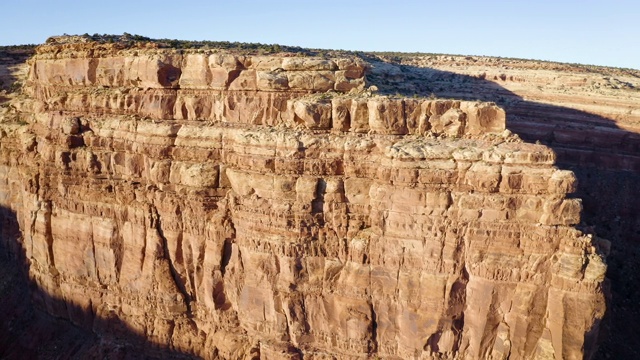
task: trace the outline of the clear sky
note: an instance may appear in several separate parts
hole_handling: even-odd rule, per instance
[[[487,55],[624,67],[640,69],[640,0],[493,0],[421,1],[397,0],[393,1],[369,0],[337,1],[278,0],[264,1],[230,0],[219,1],[211,0],[100,0],[3,0],[0,6],[3,15],[0,24],[0,45],[43,43],[49,35],[96,33],[121,34],[125,32],[152,37],[188,40],[220,40],[290,45],[318,48],[373,51],[425,52],[470,55]]]

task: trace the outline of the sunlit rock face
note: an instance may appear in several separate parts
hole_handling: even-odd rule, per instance
[[[524,143],[505,129],[505,112],[493,103],[373,95],[365,89],[370,64],[358,58],[323,58],[276,55],[245,55],[209,50],[171,50],[140,44],[128,48],[112,44],[54,42],[40,47],[30,62],[23,96],[12,101],[21,121],[3,122],[0,150],[0,205],[15,210],[22,233],[19,244],[29,262],[29,276],[39,289],[34,298],[43,309],[118,343],[118,334],[130,333],[174,351],[210,359],[341,359],[374,357],[440,359],[578,359],[591,354],[605,308],[604,293],[606,242],[574,228],[580,222],[581,200],[567,196],[577,188],[574,173],[554,167],[556,156],[547,146]]]

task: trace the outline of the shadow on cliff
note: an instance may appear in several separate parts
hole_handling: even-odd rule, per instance
[[[18,45],[16,46],[0,46],[0,91],[4,91],[11,92],[19,89],[21,85],[20,81],[14,75],[12,71],[12,67],[25,63],[27,59],[35,53],[35,45]],[[0,92],[0,104],[8,99]]]
[[[196,359],[197,357],[172,350],[157,344],[150,343],[125,323],[116,318],[102,319],[76,305],[50,295],[28,277],[28,260],[22,247],[18,222],[15,212],[5,207],[0,206],[0,309],[0,359],[157,359]],[[50,313],[59,314],[61,318],[53,317]],[[75,324],[67,319],[77,319]]]
[[[388,64],[380,63],[380,58],[364,57],[374,65],[367,79],[370,84],[376,85],[382,94],[392,95],[446,98],[494,102],[505,109],[507,117],[507,128],[527,142],[538,142],[552,148],[557,155],[556,167],[574,171],[578,179],[578,190],[572,197],[581,198],[583,203],[582,222],[578,227],[586,232],[592,232],[611,241],[611,250],[607,259],[609,284],[605,285],[611,296],[608,300],[606,314],[599,338],[599,348],[594,358],[599,359],[611,358],[620,359],[640,358],[640,301],[640,201],[636,198],[640,187],[640,135],[626,131],[618,127],[613,120],[579,110],[527,100],[503,87],[498,83],[511,80],[506,75],[493,79],[486,79],[484,74],[476,77],[440,70],[393,63],[396,68],[389,69]],[[376,72],[376,64],[383,68]]]

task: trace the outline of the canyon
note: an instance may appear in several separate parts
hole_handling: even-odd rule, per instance
[[[351,359],[572,359],[633,356],[637,342],[633,337],[638,312],[634,304],[640,205],[634,199],[640,180],[640,71],[519,60],[439,55],[267,52],[211,48],[178,49],[150,41],[104,41],[68,36],[53,37],[30,53],[2,57],[1,78],[5,88],[0,99],[0,243],[2,247],[3,301],[13,307],[0,328],[0,356],[17,358],[26,353],[47,358]]]

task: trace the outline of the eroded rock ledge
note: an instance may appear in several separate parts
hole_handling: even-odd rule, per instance
[[[31,278],[48,296],[39,299],[46,311],[101,334],[118,334],[115,318],[149,341],[204,358],[424,358],[569,359],[590,356],[605,307],[603,294],[606,242],[574,229],[580,221],[581,200],[567,196],[576,189],[574,173],[554,168],[555,154],[545,146],[524,143],[505,130],[505,112],[493,103],[373,96],[366,92],[367,63],[358,58],[328,59],[300,57],[240,55],[215,51],[175,50],[87,43],[42,45],[31,60],[25,93],[30,96],[11,105],[25,124],[3,123],[0,151],[0,204],[17,212]]]

